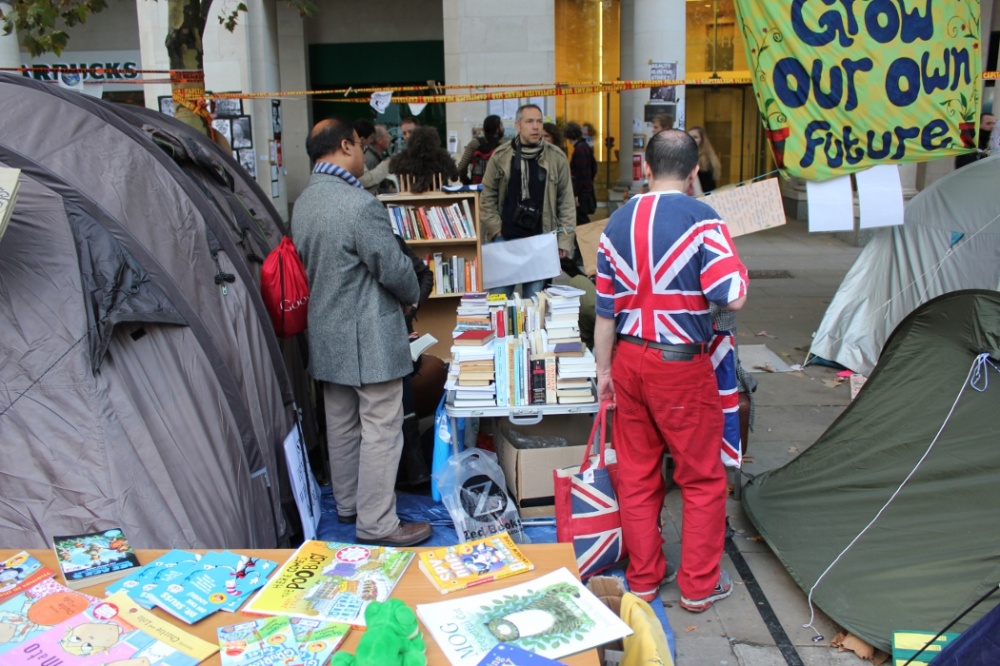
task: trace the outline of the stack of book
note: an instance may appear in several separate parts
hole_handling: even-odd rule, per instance
[[[570,286],[560,285],[554,285],[545,290],[544,305],[545,309],[544,316],[545,329],[547,337],[547,347],[546,351],[555,352],[560,344],[564,350],[566,344],[580,345],[581,341],[579,328],[580,298],[585,293],[581,290]]]
[[[459,333],[471,330],[493,330],[489,317],[490,311],[487,302],[488,292],[467,292],[462,295],[457,311],[455,332]]]
[[[470,330],[457,333],[452,348],[452,360],[446,385],[446,389],[455,391],[454,407],[474,407],[495,406],[496,402],[495,369],[493,361],[495,344],[493,330]]]
[[[596,399],[593,390],[593,382],[596,378],[596,361],[591,351],[584,347],[580,356],[566,355],[559,356],[556,380],[556,392],[559,403],[583,403],[592,402]]]

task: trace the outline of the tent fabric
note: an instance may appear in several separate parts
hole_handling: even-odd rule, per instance
[[[294,421],[295,391],[285,359],[295,360],[276,340],[259,293],[259,266],[253,260],[276,246],[284,230],[280,219],[254,182],[208,140],[172,121],[16,76],[0,75],[0,165],[22,169],[20,195],[7,232],[0,241],[0,315],[7,322],[0,337],[0,422],[4,499],[0,506],[0,541],[12,547],[48,547],[52,536],[121,527],[135,547],[270,547],[284,543],[290,531],[281,446]]]
[[[1000,199],[995,192],[1000,178],[1000,156],[993,156],[950,173],[916,195],[907,206],[903,226],[879,229],[859,255],[828,307],[811,344],[810,355],[833,361],[862,374],[870,374],[878,360],[878,354],[889,334],[902,319],[919,305],[939,295],[961,289],[1000,289]]]
[[[966,290],[942,295],[912,312],[891,335],[878,365],[854,401],[810,448],[781,468],[757,476],[743,490],[743,502],[747,515],[804,592],[813,589],[813,602],[842,627],[887,652],[895,629],[935,630],[944,626],[1000,581],[1000,551],[997,547],[997,480],[1000,476],[1000,452],[991,418],[1000,411],[1000,291]],[[956,626],[956,630],[966,629],[986,611],[980,607]],[[879,512],[919,463],[917,470],[879,516]],[[989,354],[986,364],[978,355]]]

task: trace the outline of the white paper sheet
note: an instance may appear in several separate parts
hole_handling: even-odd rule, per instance
[[[853,199],[850,176],[846,175],[821,182],[806,181],[809,227],[810,232],[851,231],[854,227]]]
[[[293,494],[301,519],[305,540],[315,539],[320,519],[321,510],[320,501],[320,490],[312,471],[305,450],[305,445],[299,436],[300,430],[295,425],[284,440],[284,450]]]
[[[855,174],[859,198],[860,216],[860,228],[868,228],[902,225],[904,220],[904,201],[898,165],[877,165]]]
[[[533,281],[554,277],[559,274],[561,269],[556,235],[550,233],[544,233],[532,237],[507,241],[487,243],[482,246],[483,274],[483,288],[488,289],[526,283]]]

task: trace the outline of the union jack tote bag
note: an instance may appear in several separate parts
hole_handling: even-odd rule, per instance
[[[581,465],[553,470],[557,541],[573,543],[581,578],[585,579],[614,565],[626,556],[622,532],[619,506],[615,491],[617,480],[616,452],[606,442],[608,403],[603,403],[597,414]],[[591,453],[596,439],[598,451]]]

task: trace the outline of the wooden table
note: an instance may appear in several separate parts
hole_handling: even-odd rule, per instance
[[[564,567],[578,575],[572,544],[558,543],[554,544],[532,544],[521,546],[524,553],[535,564],[535,569],[511,578],[444,595],[438,592],[418,567],[415,558],[390,596],[403,600],[413,608],[416,604],[458,598],[522,583]],[[217,631],[219,627],[248,620],[249,616],[238,613],[217,612],[193,625],[187,625],[156,607],[152,613],[212,644],[217,644]],[[294,551],[290,549],[234,549],[239,553],[284,563]],[[600,666],[596,650],[591,650],[564,658],[558,660],[574,666]],[[433,638],[424,631],[429,666],[446,666],[448,663]],[[28,552],[54,571],[60,571],[53,550],[28,550]],[[362,632],[352,629],[341,648],[354,654]],[[139,561],[145,564],[169,551],[163,550],[136,550]],[[104,598],[104,585],[97,585],[80,590],[96,597]],[[0,553],[0,562],[15,555],[19,550],[2,549]],[[210,665],[221,664],[217,653],[203,663]],[[193,549],[194,552],[205,553],[204,549]],[[417,552],[427,549],[413,548]]]

